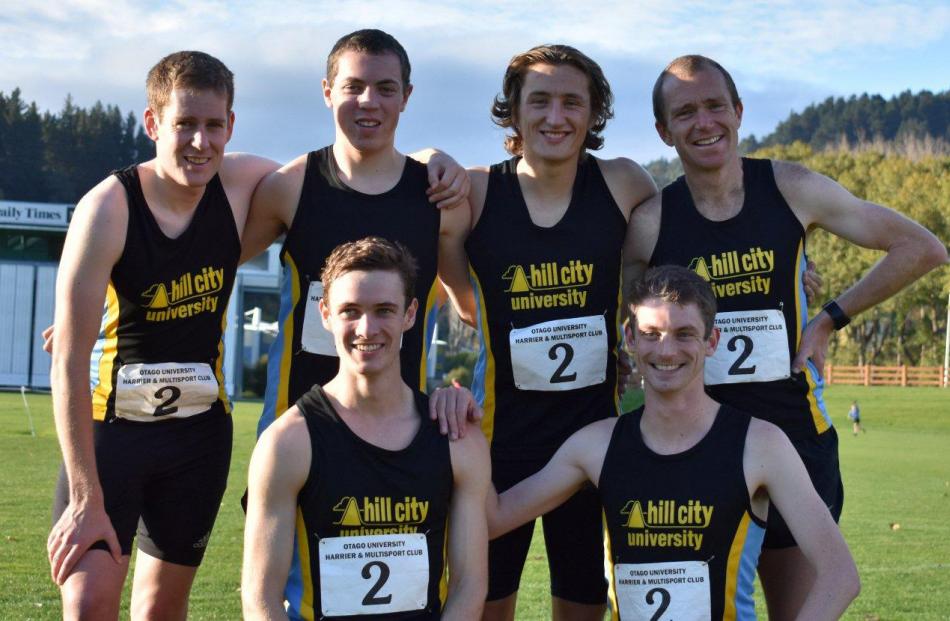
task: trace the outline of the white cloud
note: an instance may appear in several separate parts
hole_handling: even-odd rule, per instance
[[[510,56],[540,42],[565,42],[579,47],[601,62],[624,104],[612,126],[613,144],[637,142],[639,149],[659,148],[649,131],[627,130],[643,121],[653,77],[666,62],[683,53],[703,53],[718,59],[733,72],[746,97],[754,93],[771,115],[756,121],[753,110],[747,110],[747,119],[762,134],[792,108],[851,87],[886,93],[909,88],[946,89],[944,59],[950,51],[950,6],[941,0],[884,2],[851,0],[672,2],[654,0],[585,2],[580,0],[475,3],[461,0],[320,1],[290,0],[282,2],[206,0],[202,2],[126,0],[69,0],[39,4],[0,0],[0,92],[20,86],[27,101],[35,99],[42,108],[59,109],[67,92],[82,106],[99,99],[138,111],[144,103],[143,83],[146,70],[160,57],[178,49],[201,49],[220,57],[236,72],[242,148],[256,148],[255,134],[280,158],[302,149],[303,141],[330,135],[317,88],[327,53],[337,37],[356,28],[377,27],[393,33],[406,47],[429,93],[418,92],[412,107],[426,111],[417,126],[435,125],[458,131],[461,146],[480,142],[461,136],[470,131],[482,136],[488,131],[487,106]],[[468,131],[451,119],[472,119],[478,126]],[[913,58],[916,82],[908,83],[908,58]],[[442,81],[452,96],[430,94]],[[411,116],[400,132],[417,131]],[[917,66],[917,58],[932,65],[929,73]],[[889,73],[876,69],[889,62]],[[410,133],[406,138],[429,142]],[[492,149],[499,137],[490,134]]]

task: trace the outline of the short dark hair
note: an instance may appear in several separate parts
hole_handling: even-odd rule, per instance
[[[334,281],[346,273],[353,271],[388,271],[398,273],[403,283],[406,309],[414,296],[418,268],[416,260],[405,246],[398,242],[392,242],[380,237],[371,236],[359,240],[338,245],[330,254],[321,273],[325,297],[329,298],[329,293]]]
[[[661,72],[654,85],[652,94],[653,110],[656,121],[666,127],[666,108],[662,90],[667,77],[680,73],[691,76],[701,71],[710,69],[718,71],[724,78],[733,106],[737,107],[741,102],[735,83],[728,71],[716,61],[701,55],[684,55],[675,59]]]
[[[411,67],[407,53],[401,44],[392,35],[377,29],[362,29],[343,36],[334,44],[327,58],[326,75],[327,82],[332,85],[337,75],[339,57],[348,51],[358,52],[373,55],[393,54],[399,59],[401,70],[401,77],[404,89],[408,89],[410,82]]]
[[[605,128],[608,120],[613,118],[613,95],[609,84],[600,66],[590,58],[575,48],[567,45],[549,44],[538,46],[513,57],[509,63],[503,80],[502,91],[494,100],[491,111],[493,122],[501,127],[513,129],[513,133],[506,136],[505,147],[508,152],[514,155],[523,154],[523,140],[515,124],[519,102],[528,69],[535,64],[560,65],[569,65],[581,71],[588,78],[591,107],[591,127],[587,133],[584,145],[586,149],[597,150],[603,147],[604,139],[600,134]]]
[[[160,116],[175,88],[182,88],[190,90],[211,90],[226,96],[228,113],[232,110],[234,95],[233,73],[217,58],[200,51],[178,51],[163,58],[147,72],[146,87],[148,105],[151,110]]]
[[[650,299],[658,299],[664,302],[680,305],[694,304],[698,307],[705,329],[704,338],[708,338],[712,331],[716,312],[716,298],[709,283],[695,272],[685,267],[674,265],[661,265],[648,270],[642,279],[633,285],[628,301],[632,314],[636,314],[635,309]]]

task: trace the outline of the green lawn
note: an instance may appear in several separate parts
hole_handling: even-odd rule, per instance
[[[862,579],[862,593],[845,618],[863,620],[920,619],[950,619],[950,485],[950,389],[874,388],[835,386],[827,390],[828,405],[841,436],[841,458],[847,496],[841,526],[856,558]],[[19,394],[0,394],[0,486],[0,619],[56,619],[61,616],[57,591],[49,578],[45,555],[51,497],[59,460],[48,395],[28,395],[38,436],[30,437],[29,423]],[[235,450],[229,487],[206,559],[193,590],[190,619],[239,619],[239,579],[242,520],[238,499],[243,487],[260,404],[242,402],[235,411]],[[546,561],[538,532],[521,586],[518,619],[549,619]],[[867,433],[854,438],[845,415],[851,399],[858,398]]]

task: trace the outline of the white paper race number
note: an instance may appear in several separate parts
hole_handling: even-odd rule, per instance
[[[510,352],[515,386],[522,390],[557,391],[571,390],[604,382],[606,377],[608,342],[604,315],[591,316],[549,321],[522,328],[511,330],[509,337]]]
[[[708,621],[711,615],[710,590],[708,564],[698,561],[635,564],[617,564],[613,568],[621,620],[682,621]]]
[[[304,317],[301,335],[301,342],[302,350],[306,352],[328,356],[338,356],[332,334],[323,326],[319,303],[323,296],[323,288],[322,281],[316,280],[310,283],[305,304]]]
[[[151,422],[168,418],[185,418],[207,411],[218,398],[219,386],[210,365],[206,363],[137,363],[122,365],[117,372],[116,385],[115,412],[117,417],[138,421]]]
[[[790,359],[787,332],[784,315],[779,309],[725,312],[717,313],[715,323],[720,330],[720,339],[715,354],[706,361],[704,378],[707,385],[770,381],[788,378],[790,374]]]
[[[429,574],[428,548],[424,534],[395,534],[324,538],[319,540],[319,563],[321,607],[323,616],[372,615],[425,609],[427,605]]]

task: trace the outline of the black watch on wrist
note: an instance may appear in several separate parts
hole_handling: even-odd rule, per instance
[[[843,328],[849,324],[851,320],[849,316],[848,317],[834,299],[824,305],[822,309],[824,311],[829,315],[832,320],[834,329],[839,330]]]

